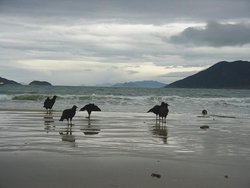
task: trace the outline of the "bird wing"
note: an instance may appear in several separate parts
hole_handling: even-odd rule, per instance
[[[49,104],[51,109],[55,103],[55,99],[53,98],[54,99],[50,99]]]
[[[97,106],[93,104],[88,104],[86,105],[79,110],[82,111],[89,110],[92,111],[101,111],[101,109]]]
[[[156,105],[147,112],[149,112],[158,113],[159,111],[160,106],[158,105]]]
[[[67,118],[67,117],[69,113],[69,109],[67,109],[63,111],[62,116],[63,118]]]
[[[46,100],[44,102],[44,106],[45,108],[48,104],[50,99],[48,98],[50,97],[46,98]]]
[[[88,105],[86,105],[80,109],[80,111],[84,111],[87,110]]]
[[[93,104],[92,111],[101,111],[101,110],[98,106],[94,105]]]

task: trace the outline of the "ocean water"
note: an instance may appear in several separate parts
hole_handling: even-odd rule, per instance
[[[200,114],[203,109],[207,109],[209,113],[214,115],[238,117],[248,118],[250,111],[250,90],[215,89],[184,89],[162,88],[158,89],[146,88],[123,88],[101,87],[88,87],[66,86],[16,86],[6,85],[0,87],[0,109],[37,110],[42,110],[44,100],[49,96],[57,95],[58,97],[53,108],[54,110],[59,111],[76,105],[80,108],[89,103],[94,103],[100,107],[105,112],[129,112],[140,113],[147,112],[151,107],[164,101],[169,104],[170,114]]]

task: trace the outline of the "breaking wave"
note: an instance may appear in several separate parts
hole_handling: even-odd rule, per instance
[[[153,89],[109,88],[81,87],[52,87],[45,89],[46,88],[21,87],[13,88],[0,89],[0,96],[1,108],[14,108],[37,109],[42,109],[43,103],[46,98],[55,95],[58,97],[56,102],[53,108],[57,110],[61,110],[73,105],[82,106],[88,103],[95,103],[100,106],[106,111],[124,111],[145,112],[154,105],[159,104],[163,101],[169,103],[171,112],[182,113],[200,113],[201,108],[205,108],[210,112],[215,112],[215,109],[218,113],[227,111],[228,112],[236,111],[240,113],[248,113],[250,105],[250,90],[206,90],[198,89],[194,90],[190,89]]]

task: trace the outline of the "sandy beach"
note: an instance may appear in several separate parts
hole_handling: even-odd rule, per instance
[[[92,119],[88,121],[86,112],[77,112],[72,128],[65,122],[58,122],[61,111],[55,111],[51,114],[47,114],[43,111],[1,110],[0,115],[1,122],[0,129],[0,167],[1,171],[0,182],[0,188],[25,187],[86,187],[90,188],[105,187],[131,187],[137,188],[166,187],[176,188],[187,187],[194,187],[233,188],[237,187],[250,188],[250,155],[249,139],[250,129],[248,125],[248,119],[240,119],[236,117],[218,116],[210,116],[205,118],[197,116],[187,118],[182,114],[170,114],[166,123],[156,123],[154,115],[145,113],[127,113],[101,112],[93,113]],[[199,128],[203,125],[208,125],[210,129],[204,130]]]

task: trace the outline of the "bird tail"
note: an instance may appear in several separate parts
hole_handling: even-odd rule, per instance
[[[64,120],[62,116],[59,121],[63,121]]]

